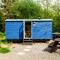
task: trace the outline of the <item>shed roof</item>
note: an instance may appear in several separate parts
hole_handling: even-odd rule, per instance
[[[52,21],[52,19],[7,19],[4,21]]]

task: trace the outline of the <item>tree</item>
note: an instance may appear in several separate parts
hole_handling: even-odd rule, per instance
[[[53,17],[54,21],[54,31],[59,32],[60,32],[60,22],[59,24],[60,20],[60,1],[59,3],[60,0],[56,1],[58,0],[56,0],[55,4],[52,6],[52,10],[54,11],[54,19]]]
[[[4,32],[5,30],[4,31],[5,27],[4,29],[5,25],[5,21],[8,17],[9,19],[10,13],[10,7],[13,2],[15,2],[15,0],[1,0],[1,4],[2,3],[0,7],[1,7],[0,12],[0,31]]]
[[[11,13],[15,14],[17,18],[18,17],[21,18],[26,18],[24,19],[29,18],[31,19],[32,18],[37,18],[41,17],[42,10],[41,6],[36,4],[36,3],[31,0],[20,0],[19,2],[17,1],[13,4],[12,5],[10,9],[11,9]],[[41,11],[41,12],[40,13],[40,11]]]

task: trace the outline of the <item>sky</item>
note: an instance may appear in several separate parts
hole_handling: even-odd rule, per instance
[[[60,0],[50,0],[53,5],[56,1],[59,1],[60,3]],[[36,1],[42,1],[40,0],[33,0]]]

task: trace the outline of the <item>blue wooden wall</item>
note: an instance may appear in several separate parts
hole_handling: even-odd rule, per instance
[[[32,22],[32,39],[52,39],[52,22],[50,21],[40,21],[36,22]]]
[[[6,38],[9,39],[23,39],[23,22],[18,21],[20,22],[16,21],[6,21],[5,26]]]

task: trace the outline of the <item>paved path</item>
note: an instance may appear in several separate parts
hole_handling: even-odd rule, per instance
[[[58,49],[59,50],[54,53],[50,53],[46,51],[43,50],[48,46],[48,43],[33,43],[33,45],[27,45],[17,44],[13,44],[11,48],[12,49],[10,53],[4,54],[0,54],[0,60],[60,60],[60,50]],[[13,48],[14,47],[16,48]]]

